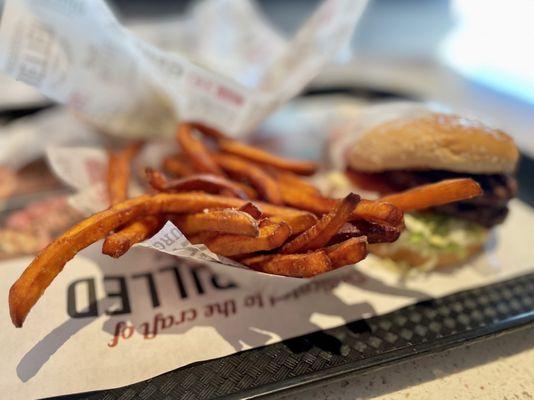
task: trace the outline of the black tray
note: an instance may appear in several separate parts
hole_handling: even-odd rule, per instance
[[[67,398],[98,400],[133,399],[179,399],[252,398],[294,389],[300,386],[335,379],[348,374],[377,368],[392,363],[458,346],[467,342],[492,336],[498,333],[534,323],[534,273],[495,284],[461,292],[438,299],[424,301],[381,316],[355,321],[336,328],[304,335],[275,344],[208,361],[196,363],[139,383],[121,388],[72,396]]]
[[[59,397],[58,398],[102,400],[145,399],[178,399],[253,398],[288,391],[306,385],[333,380],[352,373],[358,373],[426,354],[438,352],[476,340],[480,340],[534,323],[534,273],[491,285],[456,293],[442,298],[423,301],[387,314],[364,320],[358,320],[336,328],[312,333],[274,344],[234,354],[226,357],[192,364],[139,383],[116,389]],[[519,198],[534,207],[534,187],[528,183],[533,180],[534,159],[522,156],[518,173],[520,190]],[[361,97],[362,89],[367,94],[363,97],[371,100],[397,96],[358,88],[350,89],[343,87],[307,91],[307,95],[318,95],[339,93]]]

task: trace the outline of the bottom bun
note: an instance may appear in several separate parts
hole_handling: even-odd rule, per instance
[[[393,246],[389,244],[375,244],[369,245],[369,251],[373,254],[381,258],[388,259],[396,263],[401,263],[412,268],[418,268],[426,270],[456,266],[468,260],[482,251],[484,247],[484,242],[469,245],[465,247],[462,252],[441,250],[433,252],[421,252],[407,246]]]

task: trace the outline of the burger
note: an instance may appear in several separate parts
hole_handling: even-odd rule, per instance
[[[517,185],[513,175],[519,158],[519,152],[511,137],[499,130],[493,129],[477,121],[450,114],[428,112],[401,118],[394,118],[363,131],[355,141],[345,149],[346,172],[352,183],[362,189],[375,192],[379,195],[402,191],[421,185],[452,178],[471,178],[478,182],[484,191],[482,196],[405,215],[405,230],[396,242],[370,246],[371,251],[376,255],[408,268],[430,269],[454,265],[466,260],[480,251],[488,239],[489,230],[504,221],[508,213],[508,202],[516,195]]]

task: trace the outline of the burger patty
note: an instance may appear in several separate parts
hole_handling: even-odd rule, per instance
[[[515,196],[517,191],[517,184],[515,178],[509,175],[499,174],[488,175],[480,174],[468,174],[439,170],[414,171],[410,170],[396,170],[373,174],[394,191],[402,191],[413,187],[446,179],[461,178],[472,178],[480,184],[484,192],[482,196],[469,200],[452,203],[443,206],[435,207],[431,210],[444,214],[459,217],[479,224],[488,228],[503,222],[508,212],[508,201]]]

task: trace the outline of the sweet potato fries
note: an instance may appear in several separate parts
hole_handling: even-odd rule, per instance
[[[93,215],[73,227],[40,252],[11,288],[9,295],[10,315],[15,326],[20,327],[31,309],[52,281],[79,251],[105,237],[102,252],[113,257],[120,257],[133,245],[150,237],[168,220],[172,220],[192,243],[202,243],[215,253],[235,259],[255,270],[267,273],[295,277],[309,277],[363,260],[367,253],[367,244],[395,241],[403,228],[403,210],[414,210],[480,195],[480,186],[470,179],[442,182],[386,197],[380,201],[361,200],[358,195],[350,194],[343,199],[334,199],[323,196],[318,189],[298,175],[310,175],[317,169],[314,163],[284,159],[248,145],[239,143],[212,129],[198,124],[181,124],[176,135],[181,152],[162,161],[164,168],[179,178],[170,180],[162,171],[147,170],[148,194],[130,199],[126,198],[131,162],[140,147],[135,145],[111,154],[108,181],[111,207]]]

